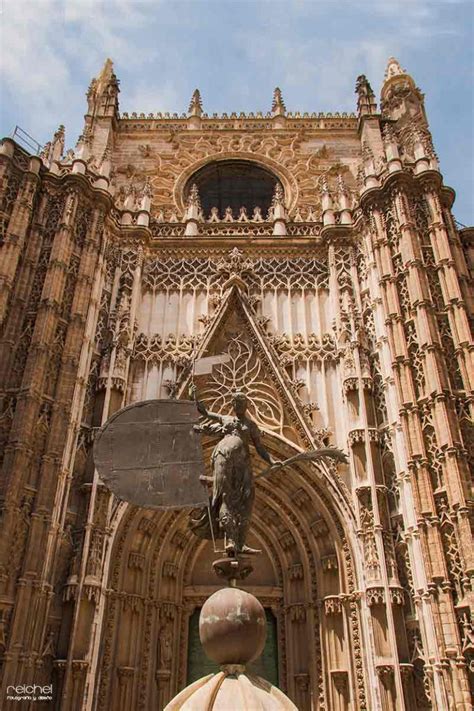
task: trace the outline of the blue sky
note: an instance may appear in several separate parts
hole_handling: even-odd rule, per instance
[[[365,72],[378,96],[388,56],[395,55],[426,95],[426,107],[445,182],[458,192],[453,214],[463,224],[474,226],[474,0],[139,0],[1,0],[1,99],[0,133],[7,136],[17,123],[41,143],[47,142],[59,123],[65,123],[67,147],[74,145],[81,131],[87,86],[108,55],[114,60],[116,73],[121,82],[120,110],[185,112],[193,89],[200,87],[206,112],[270,110],[273,87],[281,86],[287,109],[294,111],[355,111],[354,83],[357,76]]]

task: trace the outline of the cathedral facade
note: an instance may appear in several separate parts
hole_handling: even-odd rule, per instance
[[[213,546],[190,532],[188,511],[140,509],[117,500],[102,484],[92,460],[95,433],[120,407],[144,399],[187,398],[191,381],[209,411],[228,415],[233,391],[243,389],[267,450],[278,460],[330,443],[348,453],[349,464],[317,465],[305,460],[258,482],[249,544],[263,551],[245,586],[265,607],[269,634],[258,672],[280,687],[302,711],[421,711],[471,708],[469,679],[474,667],[473,591],[474,555],[469,513],[472,458],[472,348],[469,327],[473,229],[458,230],[451,211],[455,192],[443,184],[426,117],[422,93],[396,60],[389,59],[379,107],[366,76],[357,78],[357,114],[288,113],[278,88],[269,113],[206,115],[197,90],[185,115],[118,113],[119,84],[109,59],[88,90],[84,130],[74,151],[65,152],[63,126],[37,157],[7,137],[0,147],[0,445],[1,467],[0,600],[1,708],[18,708],[10,696],[18,685],[53,685],[49,708],[64,711],[145,711],[162,709],[179,690],[208,671],[196,635],[197,616],[206,598],[220,586],[211,569]],[[199,359],[216,356],[211,372],[200,372]],[[207,468],[215,441],[207,436],[203,444]],[[253,452],[254,472],[265,468]]]

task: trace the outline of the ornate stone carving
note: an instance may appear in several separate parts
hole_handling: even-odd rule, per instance
[[[252,343],[245,340],[243,334],[229,334],[227,351],[229,361],[215,367],[202,392],[201,396],[211,412],[222,413],[229,407],[234,390],[241,390],[245,392],[249,402],[249,413],[256,422],[270,429],[276,429],[282,426],[284,414],[281,401],[274,387],[265,376],[263,364],[254,349]]]
[[[369,587],[366,592],[367,603],[369,606],[380,605],[385,605],[385,593],[384,588],[380,587]]]
[[[303,579],[304,575],[303,565],[300,563],[295,563],[289,567],[289,571],[288,572],[290,580],[299,580]]]
[[[342,611],[342,604],[341,600],[339,596],[328,596],[324,598],[324,611],[325,615],[329,615],[340,614]]]

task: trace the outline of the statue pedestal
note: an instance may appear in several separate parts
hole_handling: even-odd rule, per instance
[[[158,691],[159,704],[159,708],[164,708],[169,699],[171,695],[169,685],[170,681],[171,673],[170,669],[157,669],[155,674],[155,678],[157,683]]]
[[[218,577],[226,579],[231,587],[235,586],[235,581],[244,579],[252,572],[253,568],[250,562],[250,558],[246,556],[229,556],[217,560],[213,562],[213,567],[215,572]]]

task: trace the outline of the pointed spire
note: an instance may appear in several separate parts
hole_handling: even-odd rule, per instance
[[[331,225],[335,223],[335,217],[333,207],[333,201],[328,182],[326,172],[319,178],[319,190],[321,197],[321,201],[323,224],[325,226]]]
[[[395,76],[400,75],[405,75],[408,73],[403,69],[402,69],[400,64],[396,58],[390,57],[388,61],[384,76],[384,83],[390,79]]]
[[[273,234],[282,236],[286,234],[286,222],[287,216],[284,201],[284,192],[281,184],[278,181],[275,186],[272,202],[269,212],[269,217],[273,222]]]
[[[140,210],[143,211],[149,212],[151,204],[151,200],[153,192],[152,193],[152,188],[149,176],[147,176],[140,192]]]
[[[201,117],[202,113],[202,101],[199,89],[195,89],[192,96],[189,106],[188,111],[188,116],[196,116]]]
[[[347,186],[345,182],[341,173],[338,173],[336,180],[337,191],[339,196],[340,195],[346,196],[349,194]]]
[[[187,207],[194,207],[201,208],[201,204],[200,200],[199,191],[196,183],[193,183],[191,187],[187,203]]]
[[[113,61],[109,58],[107,58],[97,78],[97,93],[101,93],[111,81],[116,80],[116,77],[113,70]]]
[[[58,128],[53,137],[51,145],[51,161],[58,161],[63,154],[65,142],[65,127],[61,124]]]
[[[327,179],[327,175],[324,173],[321,177],[319,181],[319,190],[321,195],[328,194],[329,194],[329,188]]]
[[[357,108],[359,116],[375,114],[377,110],[375,95],[370,84],[365,75],[358,76],[356,81],[355,92],[358,96]]]
[[[284,194],[283,189],[280,183],[278,181],[275,186],[274,192],[272,200],[272,207],[274,208],[278,205],[283,205],[284,203]]]
[[[381,91],[381,105],[383,118],[397,120],[408,112],[413,120],[414,112],[418,113],[423,123],[427,123],[424,109],[423,94],[416,86],[414,80],[406,71],[394,57],[390,57],[388,61],[384,77],[384,82]]]
[[[286,112],[286,107],[282,95],[280,88],[276,87],[273,92],[272,111],[272,116],[284,116]]]
[[[197,185],[193,182],[189,193],[184,220],[186,222],[185,235],[190,236],[194,236],[198,234],[198,222],[202,220],[202,211],[199,193]]]
[[[351,224],[351,218],[350,207],[351,209],[350,193],[341,173],[338,173],[336,180],[337,194],[340,213],[340,224]]]
[[[118,110],[119,81],[114,73],[112,60],[107,58],[97,78],[93,78],[90,84],[86,95],[88,104],[88,114],[91,115],[113,116]]]
[[[51,167],[52,163],[60,160],[63,154],[65,141],[65,130],[64,125],[61,124],[54,134],[52,140],[46,143],[41,152],[40,156],[47,166]]]
[[[152,186],[151,183],[150,178],[151,177],[147,176],[142,191],[144,196],[147,197],[151,198],[153,194]]]

